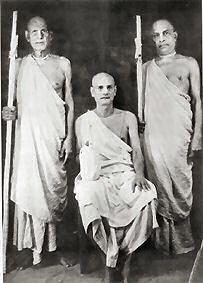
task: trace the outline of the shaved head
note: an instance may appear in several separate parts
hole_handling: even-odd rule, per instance
[[[47,24],[45,20],[41,17],[37,16],[36,16],[32,18],[28,21],[27,26],[27,30],[29,31],[31,27],[31,26],[35,25],[42,26],[46,28],[47,28]]]
[[[115,85],[115,81],[113,77],[109,74],[104,72],[100,72],[102,73],[99,73],[93,76],[92,81],[92,86],[98,85],[98,83],[104,79],[108,78],[113,85]]]
[[[156,21],[155,21],[152,26],[152,32],[157,29],[158,26],[165,26],[173,30],[174,32],[174,27],[173,25],[169,20],[165,19],[160,19]]]

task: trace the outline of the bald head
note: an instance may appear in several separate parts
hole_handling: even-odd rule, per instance
[[[108,79],[108,80],[111,84],[115,85],[115,81],[113,77],[109,74],[104,72],[100,72],[102,73],[99,73],[93,76],[92,81],[92,86],[95,86],[99,84],[104,80]]]
[[[42,27],[47,29],[47,24],[45,20],[41,17],[37,16],[36,16],[32,18],[28,21],[27,26],[27,30],[30,31],[30,30],[33,26],[37,26]]]
[[[152,32],[158,28],[160,26],[164,26],[168,28],[169,29],[174,31],[174,27],[173,25],[169,20],[165,19],[160,19],[156,21],[155,21],[152,26]]]

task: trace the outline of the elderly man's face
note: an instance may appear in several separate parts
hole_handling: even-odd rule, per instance
[[[175,49],[177,34],[174,30],[172,25],[166,20],[161,20],[154,23],[152,29],[152,38],[155,43],[158,55],[167,55],[172,53],[176,50]]]
[[[91,93],[95,100],[98,106],[99,105],[108,105],[112,103],[115,95],[116,95],[116,88],[114,80],[111,76],[109,76],[102,74],[98,74],[93,81],[91,89]]]
[[[30,44],[34,51],[42,51],[46,50],[49,45],[50,41],[50,37],[49,32],[48,32],[46,23],[43,19],[39,18],[35,18],[29,23],[28,28],[28,29],[26,32],[26,38],[27,40]]]

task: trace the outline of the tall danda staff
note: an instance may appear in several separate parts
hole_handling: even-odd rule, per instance
[[[3,271],[5,274],[6,270],[6,260],[7,240],[8,236],[9,216],[9,188],[10,172],[11,150],[12,125],[12,121],[7,121],[6,134],[6,151],[4,171],[3,190]],[[17,23],[17,11],[14,11],[13,14],[12,30],[11,37],[9,57],[10,58],[9,71],[8,99],[7,106],[12,108],[13,104],[14,95],[15,87],[15,62],[17,55],[17,51],[18,35],[16,35]]]
[[[136,49],[135,54],[135,58],[137,66],[137,82],[138,100],[138,112],[139,122],[144,122],[143,111],[143,105],[142,86],[142,51],[141,32],[141,17],[138,15],[136,15],[136,26],[137,36],[135,39],[135,43]]]

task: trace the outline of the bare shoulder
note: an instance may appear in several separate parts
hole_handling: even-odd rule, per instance
[[[65,57],[61,56],[59,56],[59,63],[61,67],[64,71],[70,70],[71,68],[71,63],[69,59]]]
[[[114,108],[114,114],[121,114],[130,115],[134,115],[135,116],[133,113],[127,110],[117,109],[119,108]]]
[[[119,110],[122,111],[125,115],[125,120],[128,125],[137,125],[137,119],[135,114],[129,111],[123,110]]]
[[[183,63],[187,64],[188,67],[193,68],[194,68],[198,67],[198,64],[196,59],[190,56],[186,56],[179,54],[177,54],[177,59],[182,61]]]
[[[70,71],[71,69],[71,64],[69,59],[65,57],[56,55],[55,54],[51,54],[51,58],[53,61],[54,62],[59,65],[61,70],[66,73]]]
[[[194,70],[199,71],[199,67],[198,63],[196,59],[192,57],[187,57],[188,64],[190,68],[191,72],[196,71]]]
[[[133,113],[129,111],[125,111],[126,113],[126,117],[132,120],[137,120],[136,115]]]

